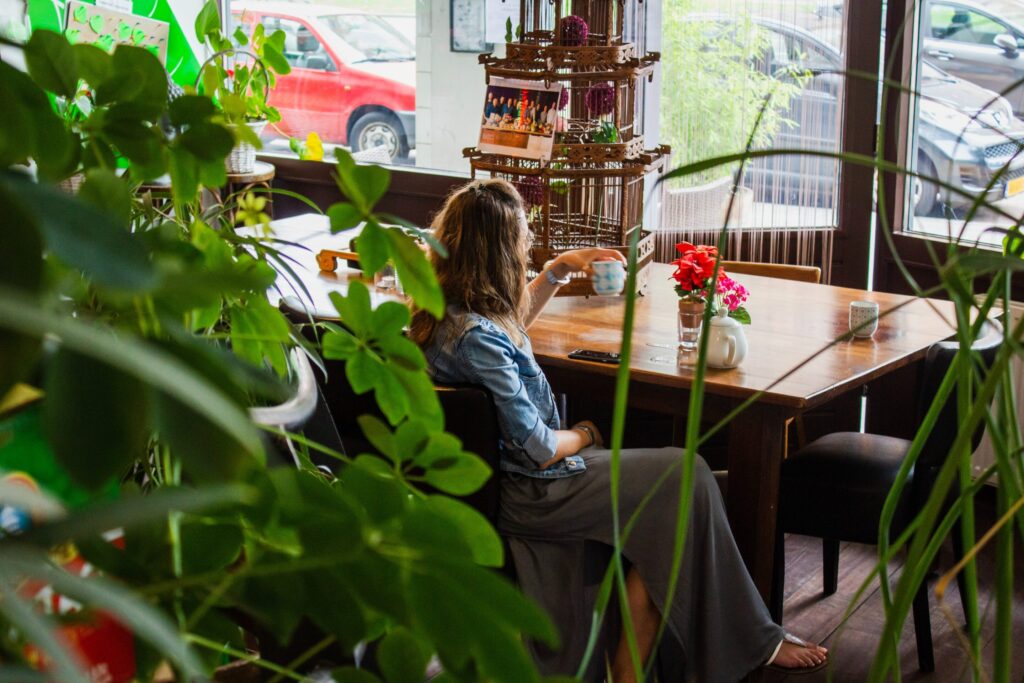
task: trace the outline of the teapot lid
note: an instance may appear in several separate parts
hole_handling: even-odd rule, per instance
[[[728,309],[724,306],[720,306],[710,321],[710,324],[715,327],[736,328],[740,328],[740,323],[736,320],[728,316]]]

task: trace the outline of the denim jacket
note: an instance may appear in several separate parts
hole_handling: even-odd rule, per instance
[[[544,470],[538,468],[555,455],[557,440],[554,432],[559,426],[559,416],[549,384],[535,360],[529,338],[525,333],[523,346],[518,348],[509,335],[488,318],[449,306],[446,317],[440,322],[432,340],[424,350],[432,377],[437,382],[450,384],[463,383],[483,386],[492,393],[502,437],[500,444],[501,470],[539,478],[560,478],[582,473],[586,469],[582,456],[569,456]]]

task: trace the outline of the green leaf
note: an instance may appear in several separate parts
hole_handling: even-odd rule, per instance
[[[367,517],[372,524],[379,525],[402,514],[405,508],[407,493],[394,478],[394,474],[380,458],[370,455],[364,455],[357,458],[341,472],[341,480],[345,493],[359,503],[363,508]]]
[[[429,658],[429,653],[418,639],[406,627],[398,626],[383,639],[377,652],[377,661],[380,669],[388,683],[422,683]]]
[[[115,288],[140,292],[148,290],[156,284],[156,273],[144,250],[110,214],[101,211],[54,188],[29,182],[13,174],[0,174],[0,185],[22,206],[46,207],[45,211],[35,211],[48,250],[66,263],[80,269],[97,284]]]
[[[243,120],[248,110],[248,105],[243,97],[232,93],[221,93],[219,99],[221,107],[228,116],[231,121]],[[238,127],[238,132],[243,133],[247,127],[240,123]]]
[[[454,495],[464,496],[477,491],[487,480],[491,475],[491,469],[479,456],[465,451],[460,451],[445,458],[440,458],[434,461],[424,475],[424,481],[441,491]]]
[[[202,122],[190,125],[187,130],[178,137],[177,141],[199,159],[203,161],[215,161],[221,164],[232,150],[235,144],[234,138],[226,128],[215,124]]]
[[[445,305],[444,296],[427,256],[412,239],[397,228],[385,231],[390,244],[390,252],[396,268],[397,276],[401,281],[406,292],[418,306],[439,319],[444,315]],[[362,248],[363,235],[359,235],[360,248]]]
[[[76,55],[67,39],[60,34],[47,30],[35,30],[26,44],[24,50],[26,65],[31,76],[40,86],[56,94],[66,98],[72,98],[78,89],[79,73]]]
[[[426,369],[426,361],[422,351],[415,343],[399,333],[394,335],[379,338],[377,342],[380,349],[388,359],[388,361],[397,365],[403,369],[410,371],[418,371]]]
[[[105,81],[109,75],[112,61],[111,56],[107,53],[94,45],[85,43],[72,46],[72,51],[77,61],[81,77],[86,83],[93,87]]]
[[[169,171],[172,182],[172,189],[176,202],[185,203],[190,203],[194,201],[199,190],[199,163],[190,152],[183,148],[172,148],[169,160]]]
[[[372,323],[375,336],[379,338],[392,337],[402,334],[405,327],[410,323],[411,317],[408,307],[403,304],[393,301],[388,301],[380,304],[372,313]]]
[[[477,510],[458,500],[446,496],[434,495],[427,498],[427,506],[434,512],[450,520],[458,529],[472,551],[474,561],[481,565],[499,568],[504,565],[504,553],[501,538],[487,519]]]
[[[366,638],[366,618],[356,598],[335,571],[319,571],[305,573],[302,578],[305,587],[303,593],[308,596],[304,611],[317,626],[327,633],[336,637],[341,647],[349,652],[362,640]]]
[[[329,207],[327,214],[330,219],[330,227],[332,234],[357,227],[363,221],[364,215],[353,204],[346,202],[339,202]]]
[[[386,424],[376,417],[371,415],[364,415],[356,418],[360,428],[367,439],[379,452],[395,461],[399,461],[396,441],[394,435]]]
[[[381,362],[366,352],[361,352],[354,355],[345,365],[346,376],[355,394],[362,394],[378,386],[382,377],[388,372]]]
[[[387,261],[389,256],[389,246],[388,235],[391,231],[380,226],[376,221],[371,219],[366,224],[358,236],[356,248],[358,252],[360,265],[364,273],[371,274],[375,273],[381,269]]]
[[[409,398],[410,404],[415,407],[417,417],[422,420],[433,429],[438,430],[442,429],[444,422],[444,416],[433,384],[427,373],[420,371],[410,371],[402,367],[403,363],[396,363],[393,372],[395,376],[402,385]]]
[[[245,46],[248,44],[249,40],[248,36],[244,30],[240,25],[234,30],[233,37],[236,43],[240,46]]]
[[[207,519],[188,519],[181,527],[181,547],[183,572],[188,575],[224,569],[237,560],[242,549],[243,538],[242,529],[239,524]]]
[[[139,380],[104,363],[63,348],[51,360],[47,369],[46,398],[43,404],[43,420],[48,439],[57,458],[77,482],[91,489],[98,489],[125,471],[132,462],[145,456],[150,429],[148,390]]]
[[[269,41],[264,45],[263,54],[263,60],[268,68],[279,74],[284,75],[290,73],[291,67],[278,46]],[[281,35],[284,36],[283,31],[278,31]]]
[[[751,324],[751,318],[749,313],[745,307],[740,307],[735,310],[728,313],[729,316],[742,324]]]
[[[252,297],[243,303],[231,305],[230,310],[232,347],[237,355],[258,366],[262,366],[265,358],[280,376],[287,372],[287,363],[285,345],[290,341],[291,329],[284,315],[277,309],[271,306],[265,297]]]
[[[359,351],[359,341],[345,330],[329,332],[322,337],[322,350],[324,358],[335,360],[346,360]]]
[[[330,292],[330,298],[342,320],[357,336],[362,337],[366,335],[371,328],[371,304],[369,290],[363,282],[354,281],[349,284],[347,295],[343,296],[336,292]]]
[[[41,288],[43,277],[43,244],[35,220],[20,203],[14,201],[8,192],[0,186],[0,202],[5,208],[5,219],[0,222],[0,241],[4,246],[0,250],[0,285],[19,291],[28,296],[33,296]],[[15,382],[28,376],[34,365],[33,361],[40,344],[40,336],[22,334],[4,329],[0,326],[0,396],[4,396]]]
[[[371,211],[379,200],[384,196],[390,184],[390,171],[382,166],[371,164],[355,166],[352,171],[352,180],[359,185],[367,213]]]
[[[113,53],[110,73],[108,78],[96,87],[95,98],[98,105],[111,104],[117,102],[131,102],[147,108],[149,120],[155,121],[167,107],[168,85],[166,73],[158,58],[146,49],[127,45],[119,45]]]
[[[127,225],[133,202],[132,194],[126,182],[117,176],[113,171],[98,168],[89,170],[86,174],[86,180],[78,192],[78,197],[99,209],[117,217],[123,224]]]
[[[221,20],[216,0],[208,0],[198,14],[196,18],[194,26],[196,35],[200,41],[204,41],[209,36],[219,36],[221,29]]]
[[[179,127],[204,122],[216,114],[216,108],[213,102],[209,97],[186,94],[176,98],[169,104],[169,117],[172,124]]]
[[[22,536],[23,540],[47,549],[57,544],[72,541],[78,542],[90,537],[96,537],[111,529],[121,527],[126,529],[143,528],[153,524],[164,525],[170,512],[210,512],[229,509],[240,504],[254,505],[260,502],[255,490],[240,483],[217,486],[207,486],[197,489],[163,487],[143,495],[126,496],[118,500],[93,503],[75,510],[75,514],[62,520],[35,527]]]
[[[384,367],[375,386],[375,398],[382,412],[392,425],[396,424],[410,413],[411,406],[407,392],[402,384],[395,375],[395,368],[389,365]]]

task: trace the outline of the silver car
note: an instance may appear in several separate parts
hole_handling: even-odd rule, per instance
[[[922,56],[950,74],[1004,95],[1018,116],[1024,113],[1024,86],[1019,83],[1024,77],[1024,28],[976,4],[962,0],[932,0],[927,4],[922,21]]]

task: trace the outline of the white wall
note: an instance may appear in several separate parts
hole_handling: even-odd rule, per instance
[[[418,167],[464,173],[469,173],[469,162],[462,157],[462,148],[476,146],[485,91],[485,75],[475,53],[458,53],[450,51],[450,0],[417,0],[417,52],[416,163]]]

